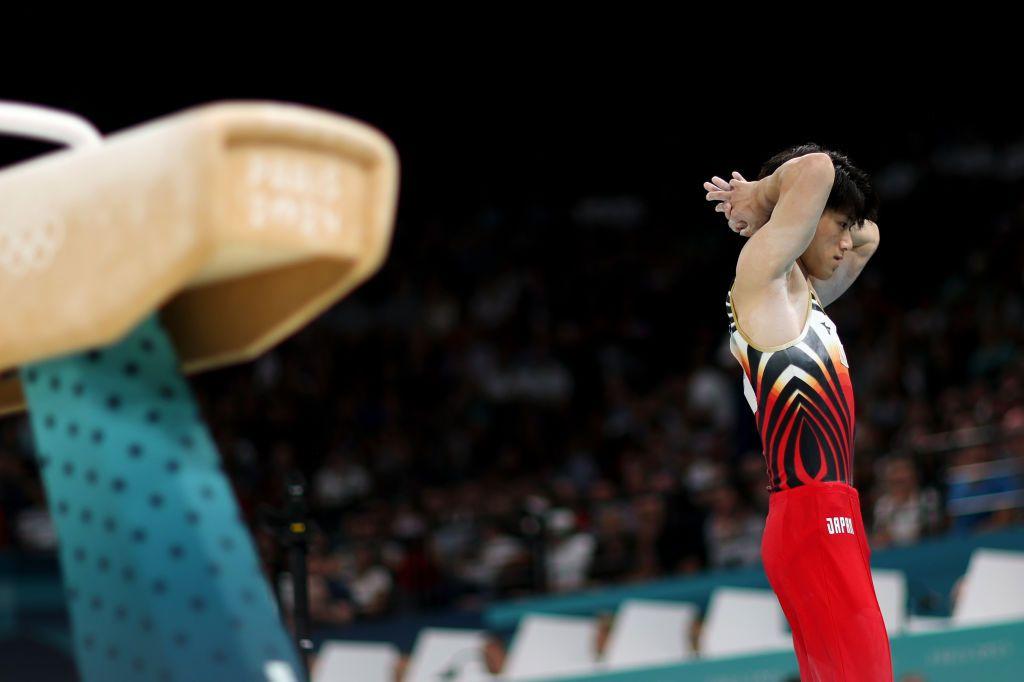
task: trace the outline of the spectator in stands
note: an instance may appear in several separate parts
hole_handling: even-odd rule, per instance
[[[307,568],[308,572],[308,598],[312,622],[324,625],[342,625],[354,620],[356,613],[352,600],[352,595],[340,579],[341,561],[339,556],[331,553],[327,536],[318,529],[313,528],[310,537]],[[294,597],[289,580],[282,599],[289,617]]]
[[[353,568],[342,570],[342,581],[349,592],[357,613],[364,616],[379,616],[384,614],[390,606],[393,586],[393,581],[390,571],[382,564],[377,547],[369,544],[360,544],[355,548]]]
[[[999,446],[1002,457],[1011,459],[1024,460],[1024,405],[1018,405],[1007,410],[1001,421],[1001,427],[1003,435],[1003,439]]]
[[[416,535],[404,538],[402,551],[394,569],[399,607],[423,608],[435,607],[444,604],[443,575],[427,543],[426,535]]]
[[[1024,523],[1024,405],[1017,405],[1006,411],[1001,421],[1002,441],[998,444],[999,458],[1007,462],[1007,467],[1011,470],[1016,492],[1014,507],[1011,511],[1011,523]]]
[[[529,558],[525,545],[521,540],[506,532],[494,521],[488,521],[483,527],[477,554],[474,558],[463,565],[461,578],[491,596],[496,596],[505,585],[518,583],[522,584],[522,575],[529,566]]]
[[[764,519],[759,515],[752,512],[746,505],[742,504],[734,486],[719,483],[712,491],[712,510],[705,523],[705,535],[709,553],[709,560],[713,568],[722,568],[749,565],[757,562],[760,558],[761,541],[764,528]]]
[[[596,511],[595,533],[597,542],[593,562],[588,576],[595,582],[610,582],[623,578],[631,572],[635,563],[636,551],[636,536],[626,525],[623,507],[617,504],[607,504]]]
[[[690,651],[694,653],[695,656],[699,658],[700,654],[700,644],[703,625],[704,621],[702,617],[697,617],[692,620],[688,631],[684,633],[685,639]]]
[[[362,542],[347,550],[331,552],[327,538],[322,533],[314,532],[311,539],[308,561],[310,615],[313,620],[322,624],[342,625],[358,616],[369,617],[379,616],[387,612],[391,605],[393,588],[393,579],[391,573],[381,562],[377,546]],[[283,606],[289,611],[294,597],[289,578],[282,583]]]
[[[594,660],[598,661],[603,660],[609,639],[614,626],[615,613],[605,611],[596,615],[596,633],[594,645]]]
[[[313,499],[318,508],[325,512],[335,514],[350,506],[370,493],[372,482],[367,470],[342,450],[336,449],[328,454],[323,464],[315,473],[312,487]]]
[[[663,574],[663,566],[658,542],[663,538],[667,515],[667,511],[664,499],[658,494],[646,494],[634,498],[632,505],[634,520],[632,531],[635,537],[636,549],[636,557],[633,563],[633,571],[628,575],[628,580],[639,580],[650,579]]]
[[[398,661],[396,662],[393,679],[396,682],[404,682],[411,660],[411,655],[403,653],[399,657]]]
[[[350,593],[341,585],[335,582],[324,580],[322,576],[309,575],[308,594],[310,619],[313,623],[320,626],[335,626],[347,624],[355,618],[356,612],[352,605]],[[289,605],[289,612],[286,617],[290,627],[294,627],[292,623],[292,616]]]
[[[740,459],[740,477],[742,481],[742,491],[750,501],[753,510],[766,518],[768,511],[768,502],[770,494],[767,486],[766,465],[764,455],[758,450],[752,450],[743,454]]]
[[[1016,518],[1014,507],[1020,505],[1019,495],[1021,487],[1014,460],[993,459],[991,445],[978,444],[966,447],[956,453],[947,472],[949,483],[947,501],[947,511],[953,520],[952,527],[955,532],[980,532],[1001,528],[1013,523]]]
[[[883,461],[882,491],[874,505],[872,545],[879,547],[911,544],[940,530],[942,522],[942,507],[938,492],[931,487],[919,488],[917,470],[910,458],[893,456]]]
[[[549,590],[555,592],[567,591],[583,587],[592,562],[596,544],[594,538],[590,533],[582,532],[577,529],[576,515],[571,509],[556,508],[549,511],[546,517],[548,532],[548,543],[546,549],[546,562],[547,584]]]
[[[483,648],[483,657],[485,665],[489,673],[496,675],[501,674],[507,655],[506,648],[502,640],[497,636],[493,634],[489,634],[485,636]]]

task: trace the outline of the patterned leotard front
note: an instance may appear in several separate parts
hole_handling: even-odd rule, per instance
[[[753,412],[763,448],[769,482],[768,489],[773,492],[825,481],[841,481],[853,486],[853,450],[855,427],[855,402],[848,361],[834,322],[826,314],[809,282],[809,295],[806,320],[802,333],[795,339],[779,346],[761,347],[754,344],[741,329],[737,311],[733,308],[731,287],[726,302],[729,321],[730,349],[742,368],[744,394]]]

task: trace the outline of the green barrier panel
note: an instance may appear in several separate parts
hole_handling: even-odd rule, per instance
[[[918,674],[927,682],[1018,682],[1024,678],[1024,621],[944,632],[917,633],[893,638],[891,644],[896,681],[908,674]],[[737,682],[780,682],[798,675],[798,666],[794,652],[775,653],[637,669],[583,676],[548,678],[536,682],[557,682],[563,680],[577,682]]]
[[[71,620],[75,655],[82,679],[88,682],[119,680],[298,680],[301,674],[297,653],[287,635],[213,441],[201,419],[171,343],[153,315],[119,343],[100,350],[23,366],[21,374],[50,510],[58,531],[63,579]]]
[[[967,628],[949,632],[921,633],[904,635],[892,639],[894,666],[898,675],[918,673],[929,682],[963,682],[969,680],[977,682],[1007,682],[1024,679],[1024,621],[998,625]]]

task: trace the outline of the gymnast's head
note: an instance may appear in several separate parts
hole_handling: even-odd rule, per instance
[[[759,180],[771,175],[782,164],[794,158],[817,152],[829,154],[835,170],[833,185],[814,237],[799,260],[806,272],[815,278],[824,280],[832,277],[842,262],[837,257],[844,257],[853,244],[852,231],[863,229],[865,221],[877,221],[879,199],[867,174],[852,163],[846,155],[840,152],[823,148],[814,143],[807,143],[785,149],[772,157],[762,165],[758,176]]]

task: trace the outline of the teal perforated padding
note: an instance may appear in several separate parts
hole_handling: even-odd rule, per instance
[[[120,342],[107,348],[25,366],[20,371],[49,505],[59,535],[61,563],[72,626],[76,661],[85,682],[121,680],[229,681],[301,679],[297,653],[287,635],[218,454],[182,374],[172,344],[154,315]]]

